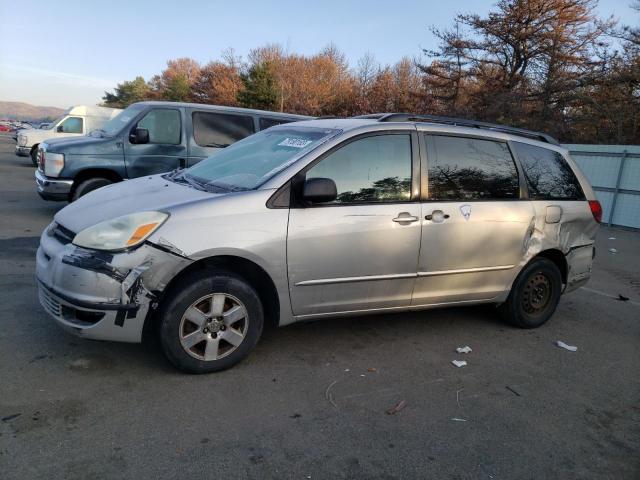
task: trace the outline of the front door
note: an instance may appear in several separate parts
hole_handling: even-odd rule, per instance
[[[289,283],[293,311],[295,315],[310,315],[409,306],[415,278],[420,240],[420,204],[418,198],[417,178],[419,167],[416,134],[402,131],[396,134],[369,135],[350,140],[327,154],[306,171],[306,178],[328,177],[336,182],[338,195],[335,202],[297,207],[293,206],[290,211],[287,246]]]
[[[131,178],[167,172],[186,165],[187,152],[185,136],[183,132],[180,110],[175,108],[152,108],[132,127],[131,132],[138,128],[147,129],[149,133],[149,142],[145,144],[136,144],[131,142],[127,134],[125,140],[125,159],[127,176]]]
[[[520,199],[519,176],[507,143],[486,139],[458,136],[430,135],[426,137],[427,151],[427,199],[422,205],[422,237],[418,273],[412,301],[412,305],[422,305],[492,299],[507,289],[524,255],[524,247],[532,226],[534,211],[530,201]]]

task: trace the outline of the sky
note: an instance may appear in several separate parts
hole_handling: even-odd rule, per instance
[[[100,103],[105,90],[112,90],[117,83],[142,75],[147,80],[162,70],[170,58],[189,57],[203,63],[220,58],[221,52],[230,47],[245,58],[250,49],[269,43],[278,43],[291,52],[313,55],[332,42],[344,53],[353,67],[365,53],[372,53],[380,64],[393,64],[403,56],[418,57],[422,48],[435,48],[436,43],[428,28],[432,26],[447,28],[457,13],[487,13],[497,0],[341,0],[303,0],[183,1],[149,0],[112,0],[108,1],[74,0],[0,0],[0,101],[21,101],[37,105],[67,107],[71,105]],[[613,15],[628,24],[639,22],[638,15],[629,8],[630,0],[601,0],[598,9],[602,17]]]

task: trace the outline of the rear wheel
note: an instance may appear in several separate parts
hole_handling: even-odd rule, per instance
[[[517,277],[507,300],[500,308],[503,318],[514,325],[521,328],[536,328],[547,322],[554,312],[558,304],[562,290],[562,279],[560,271],[556,265],[549,259],[540,257],[531,261]]]
[[[70,200],[72,202],[76,200],[82,196],[88,193],[97,189],[113,183],[111,180],[100,177],[95,178],[90,178],[79,183],[74,190]]]
[[[184,278],[172,290],[160,311],[159,324],[160,341],[164,354],[173,365],[182,370],[192,373],[204,373],[217,371],[229,368],[239,362],[247,356],[256,344],[263,330],[263,309],[256,291],[243,279],[231,273],[223,271],[199,271]]]

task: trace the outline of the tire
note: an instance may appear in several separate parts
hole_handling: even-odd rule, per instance
[[[38,165],[37,156],[38,149],[38,146],[36,145],[31,149],[30,156],[32,162],[35,167],[39,166]]]
[[[79,183],[76,187],[73,192],[70,200],[71,202],[75,201],[82,196],[88,193],[97,189],[113,183],[111,180],[105,178],[99,177],[94,178],[90,178]]]
[[[506,302],[499,307],[500,313],[506,321],[520,328],[530,329],[539,327],[548,321],[553,314],[559,302],[562,290],[562,279],[560,270],[550,259],[539,257],[534,259],[523,269],[515,280]]]
[[[164,300],[159,313],[159,341],[164,354],[171,364],[183,371],[196,374],[214,372],[230,368],[245,358],[256,345],[263,331],[264,317],[263,308],[258,295],[252,286],[240,277],[232,273],[220,270],[204,270],[192,273],[179,281]],[[210,312],[221,313],[217,316]]]

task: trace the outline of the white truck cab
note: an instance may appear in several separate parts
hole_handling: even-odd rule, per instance
[[[51,138],[86,135],[90,132],[100,128],[108,121],[121,112],[121,110],[107,107],[91,106],[80,105],[71,107],[65,111],[65,113],[57,119],[49,124],[49,128],[45,129],[39,129],[37,128],[20,130],[17,135],[17,142],[15,153],[19,156],[30,156],[34,165],[37,165],[36,157],[38,145],[43,141]]]

